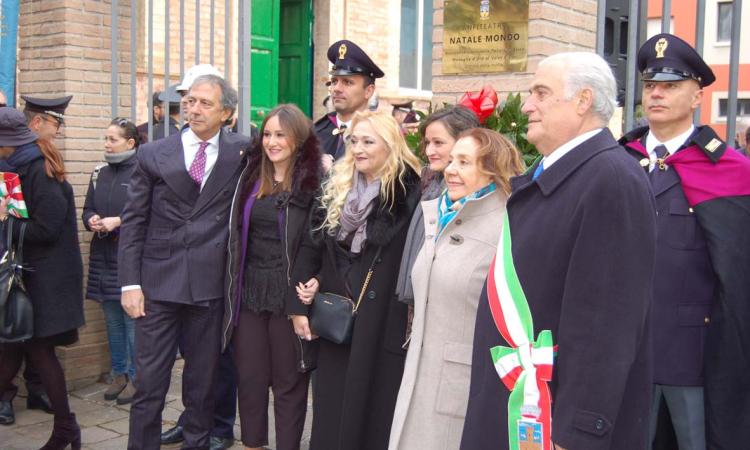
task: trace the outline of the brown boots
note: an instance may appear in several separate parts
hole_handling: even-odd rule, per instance
[[[69,444],[72,450],[81,450],[81,431],[74,414],[70,413],[68,417],[54,417],[54,426],[51,437],[48,441],[40,450],[64,450]]]
[[[132,380],[129,380],[125,388],[121,391],[117,397],[116,402],[119,405],[123,405],[131,403],[136,390]]]
[[[120,394],[126,387],[128,384],[128,379],[126,375],[122,374],[117,376],[113,378],[112,382],[104,394],[104,399],[108,401],[116,400]]]

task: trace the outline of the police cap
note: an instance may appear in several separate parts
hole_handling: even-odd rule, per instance
[[[638,67],[644,81],[678,81],[692,79],[699,83],[702,88],[715,82],[715,74],[691,45],[678,37],[667,33],[662,33],[654,36],[646,41],[640,49],[637,56]]]
[[[333,65],[330,75],[363,75],[374,79],[383,77],[384,73],[359,46],[348,40],[340,40],[331,45],[328,50],[327,55],[329,60]]]
[[[61,125],[64,121],[64,113],[68,105],[72,98],[72,96],[68,96],[57,98],[46,99],[42,98],[38,98],[22,95],[21,97],[25,102],[24,110],[46,114],[56,119]]]
[[[174,84],[169,86],[166,90],[159,93],[158,96],[158,101],[161,102],[177,103],[178,105],[181,101],[182,97],[177,90],[178,84]]]

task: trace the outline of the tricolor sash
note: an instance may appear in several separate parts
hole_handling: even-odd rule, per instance
[[[29,218],[29,216],[22,192],[20,179],[18,174],[10,172],[0,172],[0,195],[4,198],[8,198],[7,210],[9,214],[17,218]]]
[[[492,360],[501,380],[511,392],[508,402],[508,433],[510,450],[552,450],[551,433],[551,395],[548,383],[552,378],[554,354],[553,338],[550,330],[542,330],[533,342],[533,322],[529,306],[516,272],[512,258],[509,219],[505,213],[497,254],[490,265],[487,289],[489,304],[495,325],[510,347],[497,346],[490,349]]]

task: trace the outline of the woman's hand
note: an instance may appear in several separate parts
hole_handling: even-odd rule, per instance
[[[307,305],[311,304],[315,295],[319,289],[319,283],[317,279],[313,277],[305,283],[298,283],[296,289],[298,297],[303,304]]]
[[[102,230],[99,231],[104,231],[111,232],[116,229],[121,225],[121,221],[119,217],[105,217],[107,218],[100,219],[100,223]]]
[[[88,221],[89,228],[93,231],[98,232],[103,230],[100,220],[101,220],[100,216],[95,214]]]
[[[334,162],[334,158],[332,155],[328,154],[325,154],[321,155],[321,161],[324,172],[327,173],[331,168]]]
[[[317,336],[313,335],[310,328],[309,324],[309,320],[307,316],[301,315],[291,315],[290,318],[293,324],[295,334],[301,338],[309,341],[313,339],[317,338]]]

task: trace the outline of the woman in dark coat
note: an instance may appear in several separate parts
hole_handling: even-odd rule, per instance
[[[317,330],[310,329],[307,313],[316,292],[332,293],[357,300],[370,267],[375,268],[358,310],[350,343],[336,344],[321,338],[315,383],[311,450],[387,449],[391,422],[404,365],[407,318],[407,305],[397,300],[394,294],[407,227],[420,196],[418,169],[420,164],[405,144],[397,123],[391,116],[382,113],[364,112],[356,114],[347,137],[348,142],[345,156],[334,165],[330,179],[325,183],[320,205],[313,212],[311,223],[312,236],[304,241],[292,277],[298,285],[298,299],[289,298],[288,310],[292,315],[297,334],[311,340]]]
[[[87,192],[82,215],[82,222],[88,231],[94,232],[91,242],[86,298],[101,302],[105,318],[110,352],[112,383],[104,394],[105,400],[117,400],[118,405],[130,403],[135,392],[134,381],[135,377],[134,340],[134,321],[124,311],[120,303],[121,289],[118,281],[117,256],[120,216],[125,203],[130,178],[136,166],[135,152],[139,143],[139,136],[136,126],[126,118],[115,118],[108,126],[105,137],[105,159],[107,164],[96,168],[92,175]]]
[[[41,140],[27,128],[23,113],[11,108],[0,108],[0,155],[19,176],[30,219],[8,219],[7,199],[0,201],[0,218],[13,221],[13,245],[19,245],[21,223],[27,224],[23,241],[24,264],[23,279],[34,308],[34,337],[22,343],[4,344],[0,364],[0,391],[7,389],[20,366],[24,351],[38,371],[54,412],[54,429],[43,450],[62,449],[71,444],[74,449],[81,448],[80,429],[69,407],[64,373],[55,353],[55,346],[74,344],[78,339],[78,328],[84,325],[82,289],[82,263],[76,225],[76,212],[72,187],[65,179],[63,160],[58,150],[49,142]]]
[[[231,342],[237,377],[242,442],[249,450],[258,449],[268,444],[268,387],[273,388],[276,436],[276,450],[299,450],[306,414],[310,364],[308,355],[311,343],[296,336],[285,310],[285,298],[294,291],[290,276],[291,267],[295,261],[302,237],[309,234],[307,218],[315,196],[319,189],[322,170],[320,150],[311,122],[296,105],[282,104],[273,109],[265,118],[260,130],[261,138],[248,156],[235,193],[230,221],[230,248],[228,262],[229,283],[225,311],[224,343]]]

